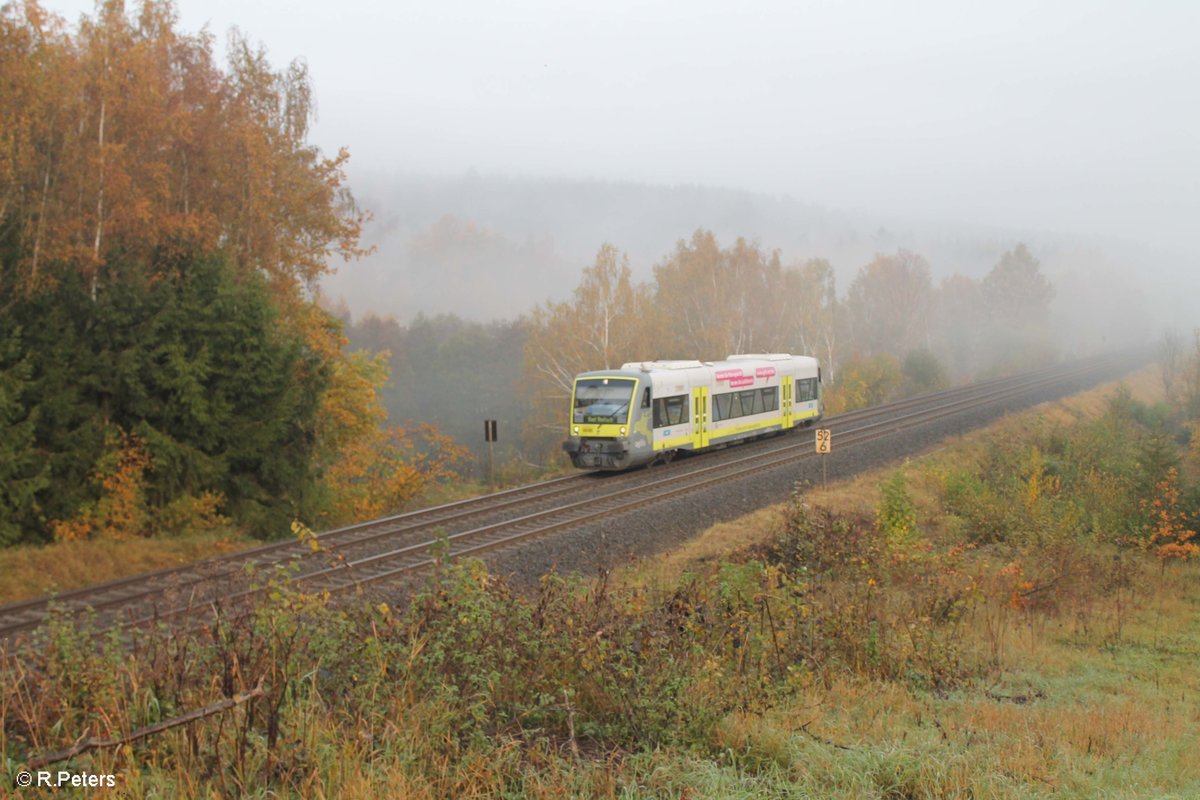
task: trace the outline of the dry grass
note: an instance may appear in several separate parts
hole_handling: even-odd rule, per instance
[[[1151,788],[1161,781],[1176,785],[1200,782],[1200,764],[1178,755],[1196,749],[1200,708],[1195,698],[1194,660],[1200,653],[1200,624],[1196,616],[1198,569],[1191,565],[1155,581],[1149,580],[1124,621],[1118,621],[1113,598],[1097,609],[1091,629],[1084,635],[1070,619],[1039,620],[1031,614],[1007,629],[1007,663],[996,687],[939,704],[952,734],[989,753],[999,771],[1042,782],[1066,781],[1068,786],[1105,785],[1105,772],[1127,772],[1130,785]]]
[[[165,735],[172,747],[140,752],[123,777],[130,796],[235,794],[274,774],[259,761],[277,759],[291,792],[313,797],[462,796],[965,798],[1200,796],[1200,703],[1194,666],[1200,649],[1200,566],[1161,570],[1153,559],[1129,556],[1127,590],[1098,592],[1083,579],[1066,581],[1034,601],[1013,603],[996,570],[1012,554],[972,549],[960,562],[905,540],[853,538],[870,524],[891,468],[809,493],[805,500],[857,518],[858,529],[807,527],[799,540],[864,556],[844,570],[829,552],[828,579],[783,571],[787,557],[760,574],[727,555],[779,533],[785,518],[778,507],[711,529],[687,546],[625,574],[623,583],[668,588],[687,570],[709,580],[663,605],[635,593],[611,608],[595,593],[572,595],[550,583],[536,623],[468,573],[458,576],[418,625],[394,622],[387,608],[369,610],[371,636],[331,615],[304,629],[326,675],[303,659],[284,669],[312,692],[285,708],[282,746],[204,779],[182,729]],[[1017,416],[903,466],[924,535],[948,543],[937,517],[938,466],[964,464],[997,441],[1011,441],[1023,418]],[[655,730],[702,700],[711,713],[643,752],[624,728],[636,708],[647,715],[627,731]],[[584,754],[568,750],[555,688],[545,675],[574,687]],[[1032,413],[1061,415],[1065,424],[1105,410],[1104,391],[1042,408]],[[1072,542],[1082,575],[1101,576],[1111,565],[1088,542]],[[429,685],[396,676],[439,659],[458,665]],[[921,598],[963,597],[962,616],[937,616],[917,604]],[[487,733],[486,745],[461,738],[466,723],[450,709],[507,722],[470,728]],[[264,618],[284,643],[293,618],[282,609]],[[232,724],[206,733],[236,755],[229,738],[250,725]],[[669,681],[640,683],[655,663],[672,669]],[[825,635],[804,640],[806,620],[830,620]],[[509,678],[480,686],[468,679],[477,669]],[[647,637],[622,639],[645,610]],[[88,563],[86,551],[59,550],[59,559]],[[235,659],[248,665],[264,651],[257,643]],[[635,705],[628,694],[634,684],[654,689]],[[761,698],[749,690],[768,675],[776,676]],[[856,636],[857,651],[823,641]],[[519,644],[538,657],[512,660]],[[450,678],[454,694],[429,692]],[[525,682],[533,693],[526,699],[510,687]],[[195,673],[203,685],[212,671],[206,666]],[[415,643],[403,637],[413,630],[425,631]],[[297,596],[295,608],[318,614]],[[163,542],[119,543],[144,548]],[[679,698],[662,688],[683,686]]]
[[[133,538],[125,540],[102,539],[0,548],[0,605],[105,582],[160,569],[173,567],[255,546],[262,542],[230,530],[203,532],[171,538]],[[456,483],[435,484],[414,507],[432,506],[471,498],[488,492],[488,486],[475,482],[464,481]],[[556,477],[558,472],[542,476],[522,472],[512,483]]]
[[[762,772],[766,764],[779,771],[777,783],[828,797],[1192,797],[1200,788],[1200,764],[1192,755],[1200,744],[1200,708],[1194,664],[1200,654],[1199,569],[1194,564],[1169,573],[1140,596],[1117,636],[1112,609],[1083,636],[1069,619],[1040,620],[1037,614],[1019,614],[1004,631],[1006,659],[1001,669],[959,689],[942,693],[916,689],[901,681],[871,681],[847,673],[812,683],[784,705],[763,714],[730,714],[717,729],[716,749],[741,754],[737,769]],[[706,778],[699,769],[680,783],[701,785]],[[982,648],[985,631],[967,629]]]
[[[1106,383],[1085,392],[1056,401],[1040,404],[1026,411],[1005,417],[989,426],[960,437],[953,437],[905,462],[906,467],[914,462],[935,459],[942,453],[949,453],[955,463],[974,462],[996,439],[1012,439],[1031,419],[1040,418],[1050,425],[1073,425],[1081,420],[1094,418],[1104,413],[1108,400],[1120,385],[1127,386],[1136,400],[1151,403],[1163,401],[1163,391],[1160,370],[1157,366],[1144,369],[1121,380]],[[733,551],[769,540],[779,524],[785,504],[781,503],[760,510],[734,521],[716,524],[675,550],[625,570],[619,578],[630,585],[666,585],[687,569],[689,564],[717,559]],[[836,514],[873,514],[879,502],[879,483],[897,469],[894,465],[859,474],[853,478],[807,489],[804,497],[808,504],[828,509]],[[936,487],[927,470],[906,469],[910,492],[919,512],[935,508]]]
[[[206,533],[178,539],[95,540],[54,543],[42,546],[19,546],[0,550],[0,603],[7,603],[104,582],[148,571],[177,566],[210,556],[245,549],[256,542],[226,530],[219,533]]]
[[[732,552],[748,545],[767,541],[780,522],[782,506],[770,506],[730,522],[716,524],[676,549],[668,551],[629,568],[623,568],[615,579],[627,586],[640,588],[674,586],[685,572],[699,565],[722,559]]]
[[[1060,598],[1058,610],[1012,608],[1000,597],[983,598],[962,630],[964,648],[991,666],[963,687],[939,693],[901,680],[881,681],[847,673],[815,679],[787,703],[764,714],[731,714],[718,726],[715,749],[736,755],[735,774],[774,775],[768,783],[831,797],[1184,797],[1200,792],[1200,763],[1193,756],[1200,744],[1200,698],[1194,665],[1200,654],[1200,566],[1192,564],[1163,571],[1150,558],[1131,567],[1132,589],[1103,596],[1079,585]],[[998,443],[1015,441],[1033,421],[1055,429],[1103,415],[1118,384],[1124,384],[1138,402],[1157,403],[1164,397],[1157,367],[1080,394],[1002,419],[987,428],[948,441],[902,466],[922,525],[938,530],[939,492],[936,475],[941,465],[972,466]],[[690,567],[770,539],[782,524],[785,504],[712,528],[664,558],[632,567],[621,579],[635,585],[666,585]],[[894,466],[805,492],[805,502],[841,515],[873,515],[880,501],[880,483],[898,468]],[[678,761],[672,787],[730,787],[728,769]]]

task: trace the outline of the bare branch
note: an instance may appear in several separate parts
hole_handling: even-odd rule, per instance
[[[248,692],[243,692],[172,719],[162,721],[136,730],[126,736],[113,739],[101,739],[94,737],[82,739],[70,748],[41,756],[28,762],[27,769],[32,770],[51,764],[66,760],[85,752],[95,749],[112,749],[160,733],[167,730],[223,712],[266,694],[261,678],[257,686]]]

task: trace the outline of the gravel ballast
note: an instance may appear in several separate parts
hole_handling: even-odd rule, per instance
[[[529,584],[552,569],[561,574],[576,572],[591,577],[674,548],[715,524],[729,521],[788,499],[797,486],[813,485],[822,482],[822,464],[814,458],[673,498],[632,511],[615,514],[601,524],[587,524],[487,555],[489,569],[518,585]],[[1089,389],[1145,364],[1141,361],[1050,386],[968,410],[940,420],[897,431],[886,437],[839,449],[835,437],[834,452],[826,458],[826,476],[829,481],[840,480],[898,462],[935,447],[944,440],[986,426],[1001,417]],[[811,431],[799,431],[795,436],[812,437]]]

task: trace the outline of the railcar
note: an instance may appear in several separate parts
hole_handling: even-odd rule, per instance
[[[810,426],[822,416],[821,370],[815,358],[785,354],[741,354],[716,362],[686,361],[627,362],[620,369],[585,372],[574,378],[567,440],[562,444],[575,467],[583,469],[620,470],[657,461],[667,461],[681,451],[703,451],[770,434]]]

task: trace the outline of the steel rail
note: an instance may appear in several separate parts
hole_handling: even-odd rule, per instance
[[[245,564],[263,552],[282,553],[283,557],[265,562],[266,567],[286,560],[286,555],[296,555],[297,543],[289,541],[257,547],[243,552],[95,586],[51,598],[41,598],[0,608],[0,620],[7,616],[11,622],[0,626],[0,641],[36,627],[43,622],[50,603],[92,597],[96,599],[79,607],[105,610],[155,595],[177,595],[185,587],[238,574],[235,566],[209,575],[195,572],[213,564]],[[450,519],[463,519],[551,499],[574,491],[586,475],[572,475],[465,500],[336,529],[317,536],[323,555],[337,554],[333,548],[355,546],[440,525]],[[877,426],[892,425],[909,417],[930,414],[931,410],[896,417],[896,411],[934,403],[936,409],[973,402],[993,402],[1000,395],[1018,394],[1044,384],[1061,381],[1111,365],[1109,359],[1084,362],[1065,373],[1061,367],[1052,367],[1026,374],[969,385],[826,418],[826,425],[841,426],[848,422],[881,418]],[[610,496],[643,491],[668,480],[673,483],[717,470],[728,470],[728,465],[767,458],[807,446],[787,445],[779,448],[708,466],[682,461],[666,475],[661,468],[652,472],[655,480],[645,481],[646,472],[627,473],[619,483],[635,483],[633,488],[501,522],[452,535],[454,541],[489,530],[498,530],[570,508],[592,505]],[[416,544],[351,560],[343,558],[340,564],[293,577],[296,582],[310,582],[336,573],[343,576],[348,569],[361,570],[390,557],[430,547],[429,540]],[[186,609],[179,609],[138,618],[120,627],[178,615]],[[142,584],[135,592],[101,599],[103,591]],[[188,577],[176,585],[155,585],[151,582],[164,576]],[[253,589],[220,596],[222,604],[252,595]],[[36,618],[14,619],[13,611],[36,611]],[[342,534],[354,534],[338,545],[336,539]],[[195,589],[186,608],[195,608]],[[968,400],[948,403],[944,402],[964,395]],[[782,463],[774,458],[765,469]],[[561,525],[522,538],[546,533]],[[371,576],[363,583],[379,580]]]
[[[5,627],[0,627],[0,636],[25,620],[33,627],[44,619],[48,604],[52,602],[62,607],[90,608],[99,611],[132,603],[155,594],[178,591],[200,583],[212,583],[237,575],[247,563],[253,562],[258,566],[270,566],[295,559],[308,560],[315,554],[292,539],[261,545],[245,550],[64,592],[0,606],[0,620],[9,620]],[[357,548],[385,538],[412,533],[477,516],[495,513],[531,502],[542,502],[589,487],[586,474],[577,474],[521,486],[485,495],[342,527],[321,533],[315,537],[326,554],[348,548]],[[977,391],[988,386],[1010,384],[1026,379],[1028,375],[1008,377],[921,395],[887,404],[853,411],[827,418],[830,423],[886,415],[939,398]],[[632,472],[617,479],[638,480],[638,473]],[[680,461],[672,469],[687,470],[691,466]]]
[[[757,454],[692,472],[682,478],[672,476],[600,497],[537,513],[519,519],[447,536],[450,549],[447,556],[453,558],[485,552],[542,536],[555,531],[618,514],[704,488],[817,457],[810,443],[782,448],[767,457]],[[1090,366],[1071,374],[1045,378],[1025,386],[1000,389],[976,398],[967,398],[902,416],[870,423],[836,434],[840,449],[889,436],[897,431],[936,421],[963,411],[1010,399],[1027,391],[1080,376],[1104,366]],[[324,572],[298,577],[298,583],[308,583],[325,576],[347,576],[350,581],[315,587],[319,590],[335,593],[399,577],[431,565],[436,561],[427,554],[436,542],[431,541],[380,554]],[[357,573],[377,564],[418,556],[418,560],[359,577]],[[529,530],[507,531],[544,519],[551,521]],[[470,542],[478,538],[481,542],[456,548],[457,542]]]
[[[711,486],[817,457],[809,443],[789,445],[766,456],[755,454],[697,469],[683,476],[663,476],[631,488],[447,536],[449,559],[482,553],[532,539]],[[840,449],[886,437],[901,430],[936,421],[969,409],[981,407],[1016,397],[1029,391],[1073,379],[1112,366],[1109,362],[1083,365],[1065,373],[1061,371],[1032,380],[1028,374],[1020,385],[1003,386],[900,416],[893,416],[837,433]],[[335,594],[410,575],[435,563],[430,551],[436,539],[398,548],[292,578],[293,584],[310,584],[312,590]],[[118,627],[128,629],[193,613],[197,606],[192,603],[123,622]],[[222,608],[236,607],[264,590],[252,587],[220,598]]]
[[[290,539],[268,543],[232,553],[215,556],[175,567],[167,568],[41,597],[0,606],[0,620],[46,607],[50,603],[65,604],[82,599],[86,601],[81,607],[89,607],[97,610],[135,600],[146,595],[234,575],[249,562],[269,566],[306,553],[297,541]],[[400,531],[443,524],[447,521],[487,513],[531,500],[562,493],[561,484],[576,484],[587,478],[586,474],[565,476],[484,495],[347,526],[320,533],[315,536],[324,549],[356,543],[358,539],[346,535],[370,530],[374,539],[392,535]],[[138,587],[134,592],[95,601],[89,599],[132,586]],[[263,554],[279,554],[278,558],[259,560]],[[529,494],[535,489],[544,489],[543,493]],[[174,584],[165,582],[178,579]]]

